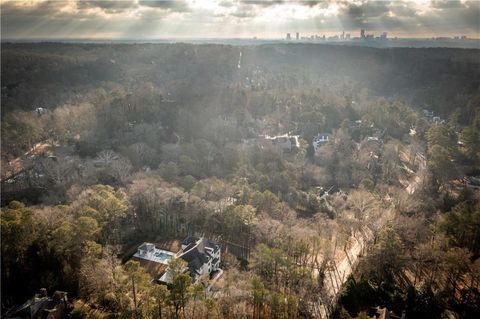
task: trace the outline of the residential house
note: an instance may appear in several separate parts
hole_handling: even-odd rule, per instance
[[[209,275],[220,269],[220,245],[213,241],[202,237],[197,237],[189,236],[181,242],[181,248],[176,252],[168,251],[157,247],[151,243],[144,243],[137,248],[137,252],[133,255],[132,259],[137,261],[153,276],[156,281],[163,283],[170,283],[172,279],[168,267],[169,261],[173,258],[182,258],[187,264],[186,270],[190,274],[194,282],[203,275]]]
[[[328,133],[319,133],[318,135],[313,138],[312,143],[315,152],[323,145],[327,143],[330,139],[330,136],[332,136]]]
[[[405,317],[405,312],[404,314],[403,312],[401,316],[399,316],[392,311],[390,311],[385,307],[386,308],[378,307],[374,307],[376,308],[371,308],[368,314],[368,317],[372,319],[404,319]]]
[[[266,135],[255,138],[244,139],[242,142],[242,149],[245,150],[249,148],[254,146],[258,146],[262,148],[270,146],[278,147],[280,150],[289,152],[296,149],[300,147],[299,139],[298,135],[283,134],[283,135],[272,136]]]
[[[438,116],[434,116],[432,119],[432,123],[436,125],[443,124],[447,123],[446,122],[444,119],[440,119],[442,118]]]
[[[368,149],[377,153],[378,153],[378,148],[383,144],[383,140],[380,136],[383,134],[377,132],[375,135],[367,136],[361,141],[358,149],[361,150]]]
[[[69,308],[67,292],[57,291],[50,297],[48,297],[46,288],[42,288],[38,294],[19,307],[6,312],[5,317],[11,319],[59,319],[66,318]]]
[[[434,114],[434,112],[426,109],[423,109],[424,116],[429,119],[433,118]]]
[[[186,238],[182,243],[182,250],[178,257],[186,261],[188,265],[188,269],[194,281],[195,281],[201,276],[205,274],[210,274],[219,269],[220,263],[220,246],[215,242],[203,237],[199,238],[190,236]]]
[[[300,146],[299,140],[299,136],[297,135],[283,134],[284,135],[271,136],[267,135],[265,136],[265,140],[278,147],[282,150],[285,151],[291,151],[294,149],[298,149]]]
[[[137,248],[137,252],[132,256],[132,260],[139,262],[142,267],[155,279],[157,279],[167,270],[168,266],[168,261],[175,256],[174,252],[169,251],[158,248],[155,244],[151,243],[143,243]]]
[[[168,260],[172,258],[175,254],[171,252],[157,248],[154,244],[150,243],[144,243],[138,247],[137,252],[132,256],[137,259],[141,259],[155,262],[159,263],[168,264]]]
[[[431,123],[436,124],[434,125],[444,124],[447,122],[439,116],[435,116],[434,112],[429,110],[424,109],[423,112],[426,119]]]
[[[39,116],[43,115],[48,113],[48,109],[42,107],[39,107],[35,108],[35,113]]]

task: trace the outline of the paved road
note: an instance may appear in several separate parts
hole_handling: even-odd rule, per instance
[[[419,152],[415,155],[419,162],[418,168],[416,172],[414,172],[414,176],[408,180],[405,184],[406,184],[405,189],[407,193],[411,195],[415,192],[419,185],[422,181],[421,177],[420,177],[426,168],[426,159],[424,155]]]
[[[351,237],[350,240],[355,242],[347,251],[348,255],[344,255],[344,257],[339,260],[333,261],[331,267],[326,271],[324,283],[327,296],[333,306],[336,303],[337,299],[341,292],[341,288],[346,281],[348,277],[353,271],[364,249],[373,238],[373,232],[365,225],[363,232],[359,232],[355,237]],[[420,175],[426,168],[426,159],[424,155],[418,152],[415,156],[420,160],[418,169],[414,174],[406,183],[405,191],[409,194],[413,194],[421,181]],[[387,224],[394,216],[394,211],[391,209],[386,209],[383,219],[378,221],[380,228]],[[319,302],[320,318],[328,318],[329,312],[323,304],[321,300]]]
[[[348,277],[353,271],[357,263],[359,258],[362,254],[363,249],[373,237],[373,233],[366,225],[363,230],[363,234],[359,231],[356,236],[349,239],[355,241],[347,251],[348,255],[345,254],[343,258],[336,262],[335,261],[331,263],[331,267],[326,271],[324,280],[325,290],[327,294],[327,298],[331,300],[331,304],[335,303],[341,291],[342,286],[346,281]],[[319,307],[320,311],[320,318],[328,318],[328,312],[322,302],[322,307]]]

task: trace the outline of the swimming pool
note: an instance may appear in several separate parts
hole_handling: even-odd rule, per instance
[[[134,257],[140,258],[146,260],[164,264],[168,264],[169,261],[175,254],[172,252],[160,249],[156,248],[158,247],[152,247],[154,248],[149,250],[151,251],[140,250],[140,248],[134,255]]]
[[[172,258],[172,255],[164,252],[155,252],[154,255],[157,258],[162,262],[165,262]]]

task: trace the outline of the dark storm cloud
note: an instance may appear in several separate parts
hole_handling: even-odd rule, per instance
[[[319,5],[321,5],[323,7],[328,6],[329,2],[330,1],[298,1],[302,4],[312,7]]]
[[[14,1],[10,2],[2,3],[1,9],[1,25],[2,37],[15,37],[29,32],[36,33],[34,32],[54,33],[59,30],[62,30],[62,26],[69,24],[76,20],[85,20],[94,17],[90,14],[85,12],[65,13],[59,13],[59,1],[51,1],[39,2],[32,6],[21,6]]]
[[[138,6],[136,2],[132,0],[128,1],[104,0],[91,0],[89,1],[80,1],[76,2],[77,7],[79,10],[95,8],[100,8],[106,13],[112,13],[110,14],[121,13],[130,10]]]
[[[256,16],[254,12],[255,11],[238,11],[238,10],[228,14],[231,16],[239,18],[252,18]]]
[[[240,3],[250,4],[252,5],[256,5],[264,7],[270,7],[268,6],[278,5],[283,3],[286,1],[278,0],[241,0]]]
[[[17,6],[13,1],[8,3],[3,3],[1,13],[2,17],[1,22],[1,30],[2,38],[26,38],[39,37],[48,35],[51,36],[64,37],[66,34],[67,26],[75,28],[80,20],[87,21],[93,17],[88,13],[78,12],[74,14],[64,13],[60,14],[58,10],[58,2],[45,2],[39,3],[34,6],[30,7]],[[86,30],[93,31],[87,27]]]
[[[453,28],[462,32],[477,32],[477,37],[480,29],[480,3],[476,2],[470,2],[460,7],[452,8],[444,8],[436,10],[429,14],[422,15],[418,17],[418,23],[422,25],[422,26],[431,30],[438,30],[445,33],[448,30]]]
[[[343,9],[346,14],[351,18],[356,20],[357,19],[361,19],[371,17],[375,17],[383,15],[389,12],[389,2],[385,2],[365,2],[359,5],[355,4],[349,4]]]
[[[312,7],[322,4],[327,6],[331,2],[326,0],[321,1],[309,0],[240,0],[240,2],[248,4],[256,5],[264,7],[275,6],[273,5],[290,4],[294,4],[307,6]]]
[[[235,4],[233,1],[225,0],[224,0],[219,2],[219,6],[224,7],[230,8],[231,7],[235,6]]]
[[[474,28],[478,34],[480,31],[480,2],[472,1],[468,1],[465,3],[465,7],[460,13],[460,18],[464,21],[470,26]]]
[[[307,6],[311,8],[316,7],[323,8],[327,8],[331,1],[294,0],[239,0],[235,1],[220,1],[218,5],[229,8],[234,7],[236,9],[227,15],[243,19],[246,18],[253,18],[257,16],[262,13],[262,10],[268,10],[269,7],[285,5],[290,5]]]
[[[385,22],[396,19],[386,19],[387,15],[390,11],[389,2],[364,2],[360,4],[348,3],[342,7],[338,15],[338,18],[341,22],[343,27],[347,29],[372,28],[379,24],[382,20]],[[398,25],[398,21],[394,23]]]
[[[431,3],[431,7],[436,8],[444,9],[445,8],[458,8],[463,7],[463,6],[460,0],[432,0]]]
[[[188,5],[189,4],[182,0],[141,0],[137,3],[141,6],[153,8],[158,8],[176,12],[186,12],[190,11],[190,9]]]
[[[417,13],[415,9],[401,2],[394,2],[389,8],[392,13],[396,16],[401,17],[411,17],[409,18],[416,16]]]
[[[1,10],[2,18],[8,17],[12,15],[19,17],[20,15],[37,16],[43,16],[51,14],[56,12],[58,8],[58,2],[52,1],[46,1],[44,2],[38,2],[35,6],[29,7],[18,6],[15,2],[10,2],[2,3]]]
[[[177,12],[184,12],[189,11],[188,4],[183,0],[141,0],[137,1],[131,0],[93,0],[83,1],[76,1],[77,6],[80,10],[83,9],[98,8],[102,9],[105,13],[119,13],[140,7],[144,7],[167,10]]]
[[[431,2],[424,12],[420,14],[412,2],[402,1],[364,1],[359,4],[344,2],[338,15],[338,19],[340,20],[343,27],[347,29],[357,29],[364,28],[372,30],[390,30],[409,33],[416,33],[473,32],[478,35],[480,27],[480,2],[468,2],[462,3],[458,1],[439,1]]]
[[[372,21],[365,27],[368,29],[373,29],[379,31],[387,31],[400,30],[407,33],[415,32],[416,26],[417,21],[415,17],[407,17],[385,16],[381,16],[378,20]]]
[[[438,0],[421,4],[410,1],[393,0],[389,1],[360,1],[338,0],[316,1],[297,1],[221,0],[205,3],[201,0],[156,1],[140,0],[116,1],[95,0],[81,1],[4,1],[2,3],[1,18],[1,34],[5,38],[54,37],[72,37],[107,36],[143,37],[163,32],[167,32],[172,37],[185,35],[192,36],[203,36],[211,32],[222,34],[223,30],[234,30],[224,36],[234,36],[240,25],[244,35],[257,34],[273,23],[279,28],[278,32],[288,31],[294,28],[305,32],[351,30],[365,28],[370,31],[384,31],[415,36],[415,34],[467,34],[478,37],[480,28],[480,1],[442,1]],[[305,11],[311,13],[308,18],[304,18]],[[278,14],[282,15],[277,19],[271,20]]]

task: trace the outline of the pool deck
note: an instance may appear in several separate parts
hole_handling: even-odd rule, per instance
[[[155,249],[153,253],[142,255],[137,251],[133,256],[133,257],[149,261],[163,264],[168,265],[168,260],[170,260],[175,254],[175,253],[161,249],[155,247]]]

